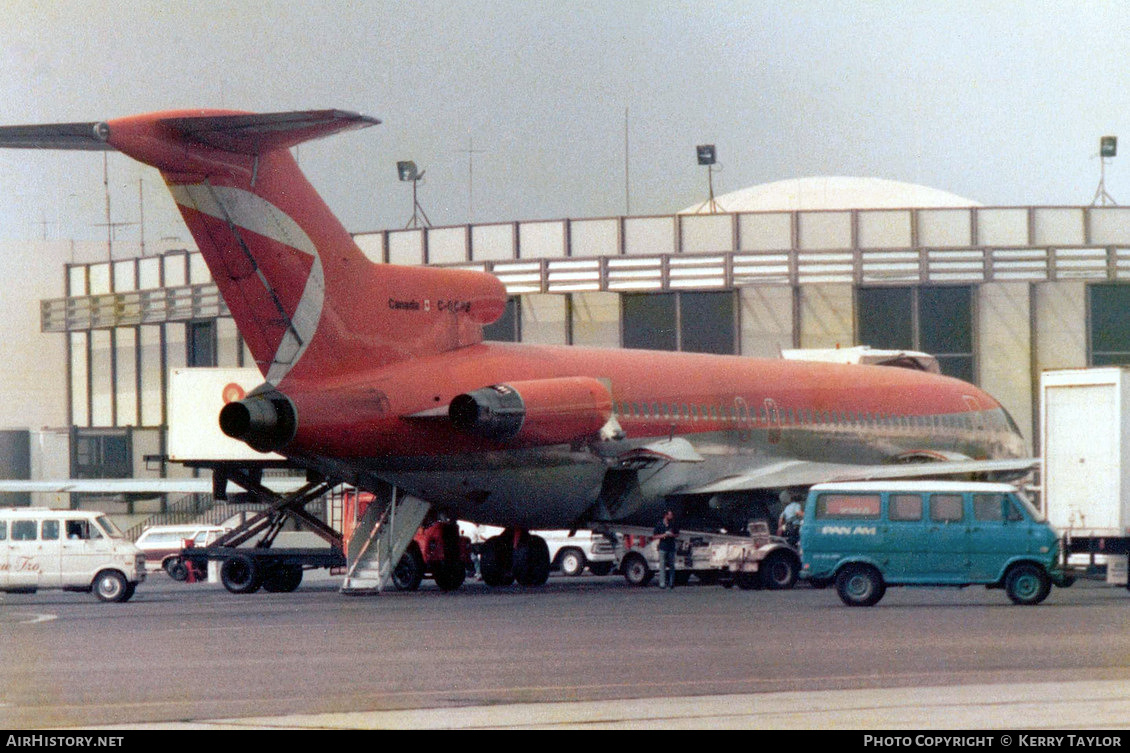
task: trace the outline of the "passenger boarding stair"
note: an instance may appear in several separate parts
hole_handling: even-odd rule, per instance
[[[379,592],[390,583],[393,571],[407,549],[430,507],[429,503],[407,494],[392,486],[376,495],[376,500],[366,508],[349,541],[347,553],[348,569],[340,590],[346,594],[367,594]]]

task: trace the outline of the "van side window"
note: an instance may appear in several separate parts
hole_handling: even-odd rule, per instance
[[[917,494],[892,494],[889,499],[889,519],[893,521],[922,521],[923,506],[922,497]]]
[[[55,520],[45,520],[42,522],[41,539],[47,541],[55,541],[59,539],[59,534],[60,528],[59,521]]]
[[[881,503],[881,498],[879,494],[828,493],[820,495],[817,500],[816,511],[816,518],[842,518],[865,519],[878,519],[880,515]]]
[[[66,520],[66,538],[69,540],[83,540],[91,538],[90,533],[90,529],[88,521],[82,520]]]
[[[0,521],[0,541],[3,541],[7,539],[7,521]]]
[[[963,518],[963,495],[957,494],[935,494],[930,497],[930,520],[937,522],[960,522]]]
[[[12,522],[11,531],[11,538],[15,541],[32,541],[37,539],[36,521],[32,520],[16,520]]]
[[[1005,495],[1001,494],[973,494],[973,504],[974,516],[977,521],[994,521],[999,522],[1004,519],[1004,514],[1002,505],[1005,501]]]

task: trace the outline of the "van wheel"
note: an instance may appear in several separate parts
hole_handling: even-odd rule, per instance
[[[105,602],[123,602],[133,595],[124,576],[116,571],[102,571],[96,576],[92,585],[92,590],[98,599]]]
[[[761,566],[760,571],[763,586],[770,590],[782,590],[791,589],[795,584],[798,576],[799,564],[794,555],[784,550],[779,550],[771,553],[767,556]]]
[[[627,556],[624,561],[621,569],[626,581],[630,584],[636,586],[646,586],[652,580],[654,573],[650,568],[645,558],[641,555],[637,553],[632,553]]]
[[[1005,589],[1008,596],[1013,603],[1020,605],[1035,605],[1041,603],[1047,596],[1050,591],[1051,585],[1050,581],[1044,572],[1039,567],[1029,564],[1021,564],[1010,570],[1005,581]]]
[[[872,567],[866,566],[850,566],[840,571],[836,578],[836,588],[841,599],[847,606],[871,606],[877,603],[885,593],[886,587],[880,573]]]
[[[586,560],[584,554],[579,550],[574,548],[570,548],[563,551],[559,557],[559,563],[561,571],[564,575],[572,577],[581,575],[586,565]]]
[[[229,592],[237,594],[253,593],[258,590],[261,585],[261,575],[256,564],[251,558],[243,556],[233,556],[223,560],[220,570],[221,582]]]

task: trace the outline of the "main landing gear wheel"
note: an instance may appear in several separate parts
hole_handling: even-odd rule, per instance
[[[515,548],[513,558],[513,571],[514,579],[522,586],[540,586],[545,584],[548,579],[550,568],[548,544],[542,537],[530,534],[524,534]]]
[[[483,544],[480,555],[480,570],[483,582],[490,586],[509,586],[515,581],[511,571],[512,559],[512,548],[506,535],[498,535],[488,539]]]
[[[442,591],[454,591],[461,587],[466,577],[466,569],[464,565],[461,561],[453,561],[451,562],[445,562],[437,568],[434,574],[434,578],[437,585]]]

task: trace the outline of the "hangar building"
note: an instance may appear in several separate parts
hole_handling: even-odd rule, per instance
[[[944,372],[977,383],[1002,402],[1035,447],[1040,371],[1130,362],[1130,209],[1116,206],[985,206],[932,188],[869,178],[812,178],[771,183],[719,196],[715,213],[685,212],[664,215],[507,222],[357,233],[356,241],[374,262],[476,268],[497,274],[513,296],[505,317],[488,328],[487,339],[559,344],[679,350],[777,357],[782,349],[847,347],[861,343],[879,348],[923,350],[935,354]],[[41,300],[40,329],[63,340],[62,400],[67,428],[42,446],[48,455],[67,452],[67,458],[33,460],[37,468],[67,467],[76,478],[181,475],[185,469],[161,462],[167,427],[166,387],[171,369],[195,366],[251,366],[251,360],[198,252],[171,249],[158,255],[65,265],[65,296]],[[153,512],[168,502],[130,503],[132,513]]]

